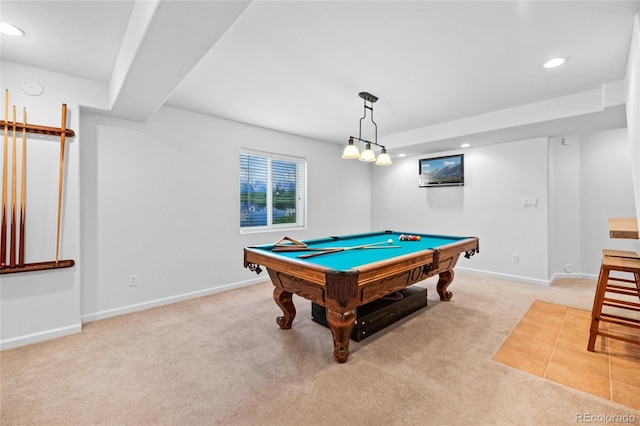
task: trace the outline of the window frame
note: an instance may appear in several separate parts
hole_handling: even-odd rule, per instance
[[[240,228],[240,233],[243,234],[306,229],[307,225],[307,159],[303,157],[260,151],[241,147],[239,155],[239,164],[241,168],[242,156],[250,156],[263,158],[267,159],[267,181],[266,185],[267,191],[266,197],[267,225],[251,226],[241,226],[242,218],[239,216]],[[273,175],[272,164],[273,160],[289,162],[296,164],[296,223],[273,223],[273,188],[272,179]],[[242,185],[242,170],[240,169],[239,180],[239,189]]]

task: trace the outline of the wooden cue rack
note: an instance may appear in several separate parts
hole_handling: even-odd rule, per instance
[[[13,120],[9,120],[9,90],[5,91],[5,109],[4,120],[0,120],[0,129],[3,133],[2,148],[2,198],[0,256],[0,274],[4,274],[45,270],[72,267],[75,263],[73,259],[59,260],[61,212],[63,187],[64,149],[66,137],[75,137],[74,131],[66,128],[66,104],[62,104],[62,114],[61,127],[51,127],[27,123],[26,114],[26,108],[23,108],[23,122],[17,122],[15,105],[13,109]],[[55,136],[60,139],[60,152],[58,198],[57,235],[55,253],[55,260],[31,263],[25,263],[25,228],[26,206],[26,145],[28,133]],[[19,220],[17,216],[18,210],[17,200],[18,196],[16,171],[17,167],[17,133],[21,133],[21,166]],[[10,160],[8,157],[8,149],[10,143],[12,147]],[[8,199],[8,188],[11,184],[11,200]],[[9,167],[12,175],[8,175]]]

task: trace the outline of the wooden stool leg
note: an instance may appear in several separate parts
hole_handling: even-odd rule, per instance
[[[605,268],[603,263],[600,270],[596,291],[594,298],[594,302],[592,310],[590,332],[590,336],[587,349],[592,352],[594,351],[596,338],[598,334],[600,318],[606,289],[609,277],[609,270]]]

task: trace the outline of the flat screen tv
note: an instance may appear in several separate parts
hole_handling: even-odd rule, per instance
[[[458,154],[446,156],[422,159],[419,160],[419,187],[455,186],[464,186],[464,154]]]

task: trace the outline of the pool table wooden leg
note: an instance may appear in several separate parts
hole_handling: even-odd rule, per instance
[[[290,329],[293,321],[296,315],[296,310],[294,305],[292,301],[292,293],[288,292],[281,288],[275,286],[273,296],[276,303],[282,310],[284,315],[276,317],[276,322],[280,327],[282,329]]]
[[[334,346],[334,358],[336,362],[341,363],[347,362],[349,355],[349,341],[351,333],[355,324],[355,310],[350,310],[344,313],[340,313],[327,309],[327,320],[333,336]]]
[[[454,278],[454,273],[452,269],[450,270],[445,270],[439,274],[439,279],[437,285],[437,291],[440,297],[440,301],[449,301],[452,297],[452,292],[446,290]]]

